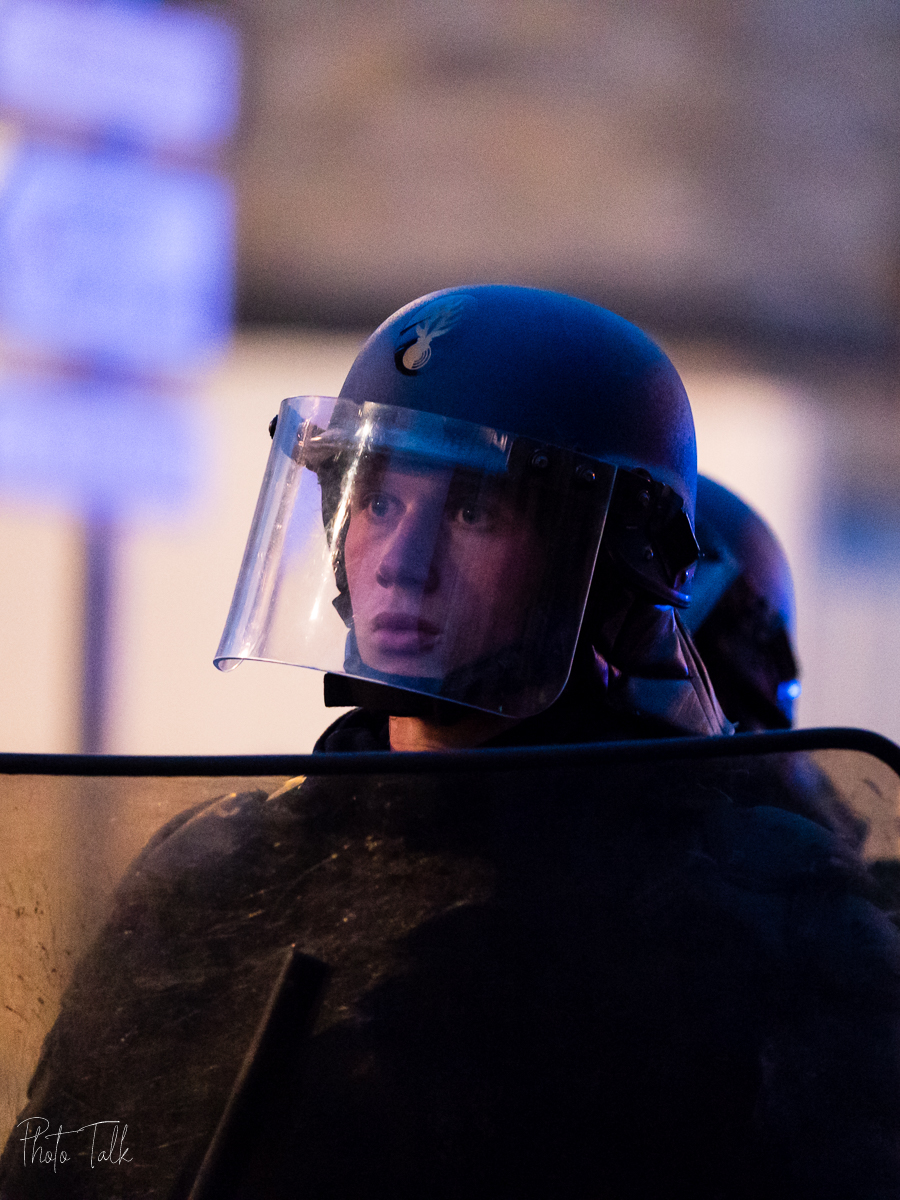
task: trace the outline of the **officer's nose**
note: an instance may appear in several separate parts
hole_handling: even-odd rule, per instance
[[[440,552],[441,512],[428,505],[428,509],[408,508],[392,532],[376,570],[376,580],[383,587],[394,586],[416,588],[427,592],[434,591],[438,586],[440,574],[438,561]]]

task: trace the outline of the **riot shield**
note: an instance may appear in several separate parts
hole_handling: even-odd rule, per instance
[[[0,758],[3,1134],[9,1133],[0,1171],[0,1197],[161,1198],[657,1194],[661,1175],[701,1196],[889,1196],[900,1180],[900,949],[892,921],[900,904],[900,749],[872,734],[824,731],[430,755],[360,754],[248,759]]]

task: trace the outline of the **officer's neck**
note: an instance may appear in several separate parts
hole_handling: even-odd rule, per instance
[[[444,724],[417,717],[390,717],[389,730],[391,750],[412,752],[457,750],[476,747],[504,733],[521,720],[483,712],[473,712],[452,724]]]

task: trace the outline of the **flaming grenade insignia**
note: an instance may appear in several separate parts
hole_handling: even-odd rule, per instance
[[[394,357],[398,369],[405,374],[416,374],[431,358],[433,340],[447,333],[456,325],[469,298],[464,296],[455,296],[428,306],[418,314],[418,319],[414,326],[407,326],[399,335],[399,345]]]

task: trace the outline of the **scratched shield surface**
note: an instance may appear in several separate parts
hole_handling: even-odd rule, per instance
[[[667,920],[664,880],[680,895],[683,855],[695,837],[717,846],[738,837],[749,809],[784,810],[806,818],[800,830],[823,829],[871,864],[883,909],[896,918],[900,903],[897,773],[874,755],[845,750],[642,761],[638,747],[625,763],[551,756],[467,771],[464,751],[448,769],[354,774],[350,755],[345,774],[237,777],[0,776],[0,1009],[5,1131],[12,1130],[0,1170],[2,1197],[163,1197],[167,1200],[266,1194],[272,1170],[302,1175],[309,1195],[330,1194],[338,1161],[344,1194],[364,1194],[371,1170],[397,1173],[398,1194],[411,1194],[446,1167],[449,1137],[454,1188],[495,1169],[483,1157],[517,1137],[525,1196],[593,1103],[598,1083],[569,1043],[583,1029],[586,1046],[598,1039],[596,1013],[639,1012],[648,994],[666,988],[670,965],[653,948],[607,927],[610,911],[626,923],[652,910]],[[725,941],[721,969],[739,1021],[746,1019],[745,958]],[[13,1126],[18,1117],[66,1130],[67,1161],[52,1161],[53,1140]],[[598,971],[593,948],[611,938],[616,969]],[[754,838],[775,836],[786,818],[766,817]],[[557,1112],[573,1102],[584,1108],[563,1122]],[[593,1048],[616,1061],[614,1042]]]
[[[25,1094],[45,1036],[58,1015],[60,998],[75,965],[97,933],[109,911],[114,889],[128,864],[156,830],[177,813],[215,797],[259,787],[271,792],[279,781],[272,778],[137,778],[43,775],[0,775],[0,1072],[0,1123],[3,1139],[25,1103]]]

